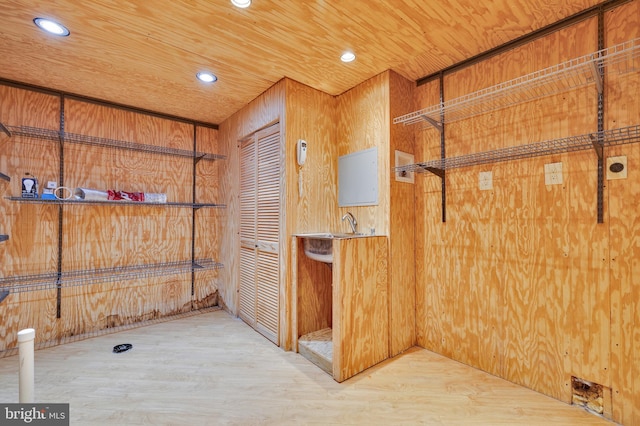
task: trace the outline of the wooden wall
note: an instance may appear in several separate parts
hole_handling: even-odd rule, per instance
[[[286,174],[287,178],[286,193],[287,239],[281,241],[286,249],[290,247],[288,243],[293,233],[318,232],[327,232],[337,229],[339,218],[337,203],[337,169],[335,120],[337,115],[335,98],[322,92],[288,79],[286,86]],[[294,322],[294,312],[292,300],[293,270],[293,261],[291,253],[287,250],[286,276],[285,284],[288,296],[281,313],[286,338],[282,346],[290,351],[293,347],[295,329]],[[298,139],[305,139],[308,143],[307,159],[303,167],[298,167],[296,159],[296,144]],[[299,188],[299,179],[302,179],[302,193]]]
[[[118,205],[83,205],[29,204],[2,199],[2,227],[11,238],[1,245],[3,278],[46,272],[56,273],[59,261],[63,272],[153,264],[180,261],[190,262],[192,254],[192,228],[196,231],[194,243],[195,258],[210,258],[219,262],[219,212],[203,208],[195,212],[189,207],[165,207]],[[17,330],[27,327],[36,327],[38,342],[53,341],[64,337],[159,317],[217,304],[217,270],[196,272],[193,297],[191,271],[77,286],[62,286],[59,319],[56,290],[11,294],[0,306],[3,320],[0,338],[0,350],[15,346]],[[82,144],[64,143],[63,177],[60,173],[59,142],[14,136],[2,136],[1,164],[3,173],[13,177],[3,195],[19,195],[20,178],[28,171],[37,176],[42,187],[48,181],[55,181],[69,188],[115,189],[131,192],[165,193],[169,202],[191,203],[194,197],[193,184],[194,162],[192,158]],[[0,120],[9,125],[22,126],[29,125],[58,131],[60,124],[60,107],[64,107],[64,132],[186,150],[194,150],[194,137],[198,136],[198,149],[217,154],[217,130],[189,123],[71,98],[60,100],[60,96],[1,85]],[[196,198],[198,202],[219,203],[218,162],[204,160],[197,163]],[[62,227],[62,241],[58,237],[58,226]]]
[[[391,125],[393,117],[412,111],[414,106],[412,97],[413,83],[391,71],[386,71],[358,85],[338,97],[337,138],[337,156],[343,155],[378,146],[379,203],[375,206],[339,207],[339,218],[349,210],[357,219],[359,232],[368,233],[374,227],[376,235],[387,235],[389,239],[389,306],[390,354],[394,356],[416,344],[415,331],[415,296],[414,229],[415,225],[414,204],[414,185],[396,181],[392,169],[395,164],[395,150],[414,153],[414,136],[411,128]],[[338,224],[342,232],[350,232],[349,224]]]
[[[5,197],[21,194],[21,178],[27,173],[31,173],[42,179],[46,176],[57,177],[59,168],[59,151],[56,143],[40,139],[22,138],[21,144],[0,133],[0,162],[1,172],[11,177],[11,182],[0,181],[0,201],[0,233],[9,235],[9,240],[0,243],[0,273],[2,277],[53,272],[57,271],[57,240],[58,228],[57,211],[56,207],[9,202]],[[36,341],[50,341],[59,336],[59,325],[56,320],[56,290],[43,290],[9,295],[0,305],[0,350],[17,346],[17,331],[31,327],[37,330]],[[0,85],[0,120],[6,125],[24,125],[54,130],[59,128],[60,102],[58,97],[42,93],[19,90],[11,87]]]
[[[336,133],[337,157],[378,146],[378,167],[379,171],[378,182],[378,206],[368,206],[342,207],[338,210],[339,220],[348,211],[354,215],[358,223],[359,232],[369,233],[372,227],[377,235],[389,235],[389,211],[390,195],[389,191],[390,165],[389,139],[390,135],[389,102],[389,73],[385,72],[369,79],[339,96],[337,109],[339,113],[336,119]],[[352,232],[347,221],[338,223],[340,232]]]
[[[636,143],[612,148],[606,152],[608,156],[627,156],[628,179],[606,181],[607,218],[609,237],[608,267],[611,323],[611,339],[610,370],[613,399],[613,419],[624,424],[640,424],[640,261],[640,217],[637,207],[640,203],[640,144]],[[633,66],[627,72],[607,74],[605,123],[606,129],[640,124],[640,58],[636,57]],[[605,41],[608,46],[640,37],[640,1],[637,0],[605,13]]]
[[[640,423],[638,380],[638,337],[639,333],[637,264],[639,232],[635,207],[640,189],[632,164],[639,162],[637,143],[607,150],[604,155],[628,155],[630,175],[627,180],[605,181],[604,224],[597,224],[597,158],[593,150],[450,170],[446,174],[446,223],[441,220],[441,179],[432,175],[419,176],[416,185],[416,236],[417,336],[419,345],[567,402],[571,401],[571,376],[605,385],[605,415],[628,424]],[[446,155],[450,157],[597,131],[597,93],[593,85],[445,125]],[[598,50],[596,16],[445,76],[443,82],[445,100],[451,99]],[[607,74],[605,93],[606,129],[639,123],[637,59],[635,71],[620,75]],[[638,0],[605,13],[605,30],[607,46],[638,37]],[[434,128],[416,129],[416,161],[440,158],[440,135]],[[440,84],[437,79],[415,89],[416,110],[439,102]],[[544,164],[562,162],[563,185],[545,185]],[[479,191],[478,173],[493,171],[493,190]]]
[[[291,258],[289,243],[292,233],[326,231],[334,228],[337,206],[335,150],[333,142],[334,134],[333,122],[335,98],[288,79],[283,79],[220,125],[220,141],[231,160],[225,166],[223,192],[227,198],[227,228],[222,238],[223,250],[231,266],[225,269],[223,281],[227,284],[220,292],[225,305],[234,314],[238,312],[238,245],[239,206],[238,201],[239,179],[238,141],[260,129],[276,122],[280,123],[285,152],[284,207],[283,211],[284,227],[281,231],[280,344],[285,349],[292,349]],[[307,163],[300,169],[296,161],[296,144],[298,139],[305,139],[308,143]],[[299,178],[302,178],[302,195],[299,191]]]
[[[397,269],[392,282],[390,310],[390,335],[395,337],[389,345],[394,355],[415,344],[415,295],[413,269],[413,210],[407,207],[413,206],[413,186],[405,184],[396,184],[391,169],[391,159],[396,148],[411,152],[413,148],[413,135],[410,130],[391,128],[391,113],[407,113],[413,106],[410,95],[413,83],[392,72],[386,72],[364,82],[336,98],[291,80],[284,79],[233,116],[220,125],[220,140],[230,159],[226,164],[223,193],[227,196],[228,232],[222,236],[223,250],[231,266],[220,273],[226,274],[221,281],[228,284],[220,291],[223,302],[233,314],[237,312],[237,254],[237,209],[238,176],[237,141],[268,124],[279,121],[283,130],[285,149],[285,228],[282,235],[281,267],[285,274],[281,281],[281,347],[292,350],[293,328],[291,300],[292,290],[290,239],[294,233],[349,231],[348,224],[341,221],[342,215],[350,210],[357,218],[360,232],[368,232],[373,227],[377,235],[389,235],[392,229],[396,236],[395,256],[389,267]],[[337,164],[339,156],[373,147],[378,146],[380,202],[377,206],[337,208]],[[304,167],[299,167],[296,162],[295,148],[298,138],[308,141],[308,156]],[[398,201],[393,212],[390,201],[392,192]],[[302,194],[298,189],[302,179]]]
[[[390,355],[394,356],[416,344],[415,247],[415,225],[416,217],[414,203],[415,184],[396,180],[395,173],[390,173],[389,238],[389,301]],[[390,107],[389,112],[391,119],[415,110],[412,96],[414,84],[395,73],[389,72]],[[414,136],[412,127],[391,124],[390,133],[389,160],[388,171],[395,166],[395,150],[414,154]]]

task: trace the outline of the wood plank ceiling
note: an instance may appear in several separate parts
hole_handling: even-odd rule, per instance
[[[255,0],[249,9],[237,9],[227,0],[2,0],[0,10],[0,78],[49,88],[208,123],[220,123],[284,76],[336,96],[380,72],[391,69],[411,80],[415,80],[595,5],[599,0],[448,0],[434,1],[416,0],[356,1],[334,0]],[[69,37],[59,38],[42,33],[32,22],[35,17],[52,18],[66,25],[72,33]],[[195,73],[206,68],[218,76],[218,82],[208,86],[195,80]],[[343,64],[338,59],[344,50],[353,50],[358,57],[353,63]]]

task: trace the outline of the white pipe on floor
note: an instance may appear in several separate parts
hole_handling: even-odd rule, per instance
[[[34,403],[34,347],[35,331],[32,327],[18,332],[19,356],[19,403]]]

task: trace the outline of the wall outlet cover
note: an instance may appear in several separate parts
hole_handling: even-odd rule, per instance
[[[486,172],[479,172],[479,189],[482,190],[493,190],[493,182],[492,171],[488,171]]]
[[[414,155],[412,154],[396,150],[395,153],[395,167],[399,167],[414,164]],[[401,172],[395,171],[395,177],[396,181],[404,182],[409,183],[414,183],[414,172]]]
[[[607,180],[627,179],[627,156],[615,156],[613,157],[607,157],[606,162],[606,176]]]
[[[550,163],[544,165],[545,179],[545,185],[559,185],[563,184],[562,163],[558,162],[559,163]]]

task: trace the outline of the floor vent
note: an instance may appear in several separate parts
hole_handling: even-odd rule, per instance
[[[578,405],[595,414],[602,415],[604,411],[604,403],[603,386],[583,379],[572,376],[572,404]]]

